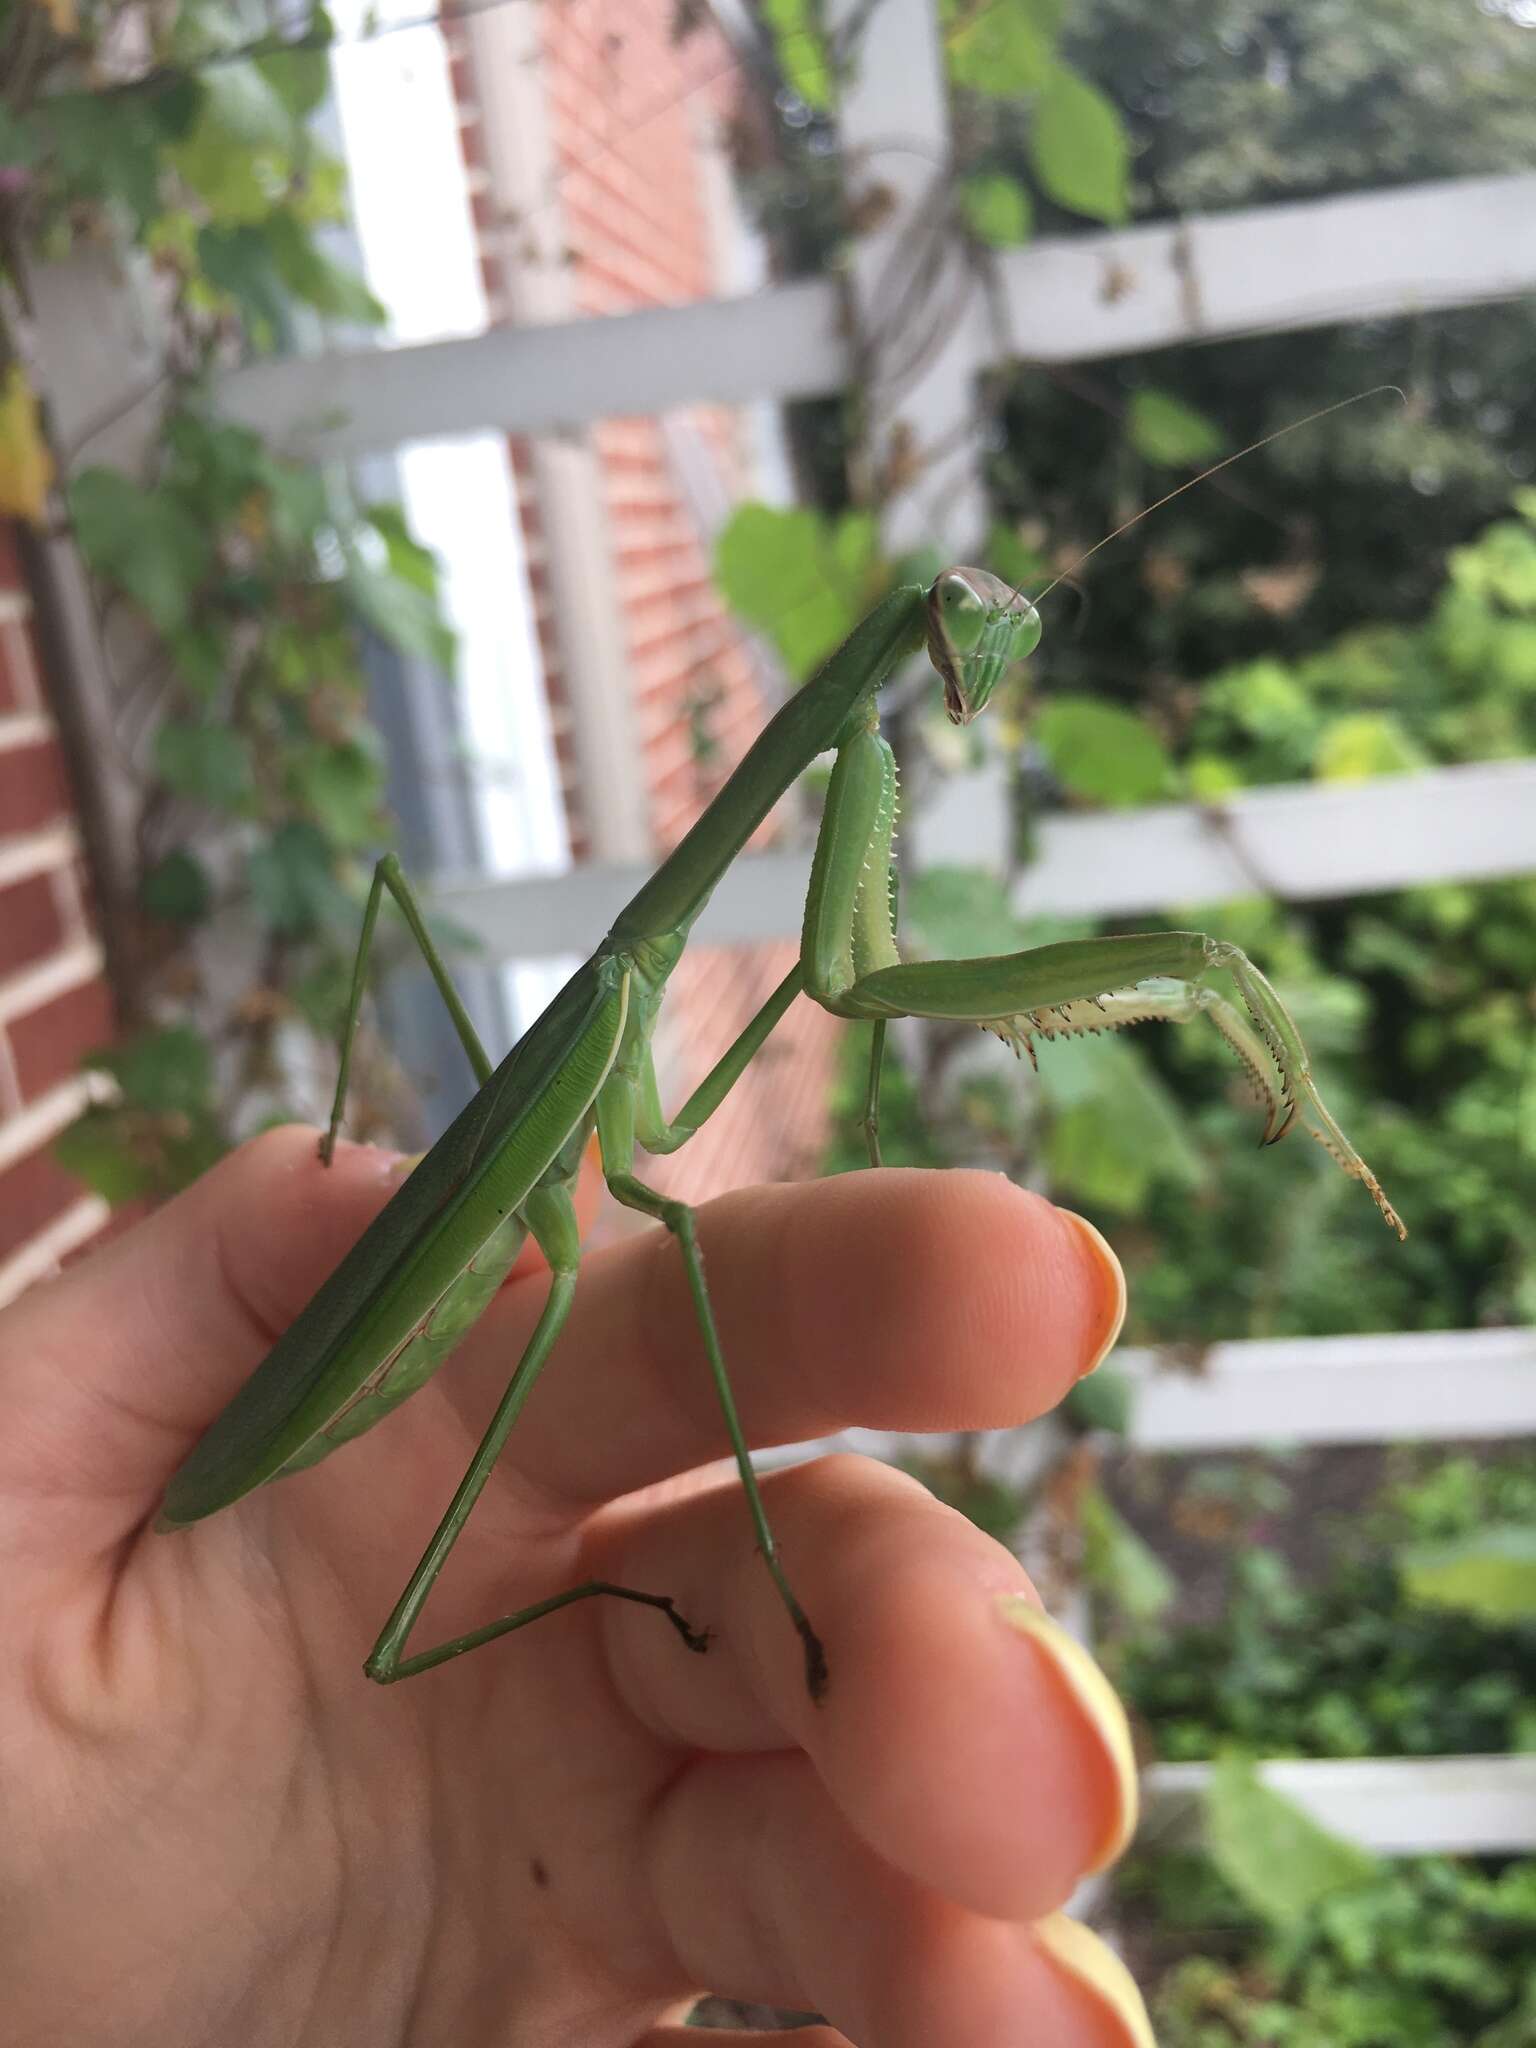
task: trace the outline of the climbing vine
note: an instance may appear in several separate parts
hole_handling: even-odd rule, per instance
[[[285,458],[214,411],[212,375],[248,355],[289,348],[309,330],[374,326],[383,309],[327,244],[344,215],[344,172],[311,120],[327,91],[332,24],[318,5],[269,33],[225,0],[128,7],[111,0],[0,0],[0,235],[5,319],[0,334],[0,510],[49,532],[67,525],[92,578],[111,679],[111,712],[131,814],[131,875],[100,891],[123,1035],[94,1058],[101,1097],[60,1143],[65,1163],[113,1201],[162,1195],[185,1183],[255,1123],[316,1106],[306,1072],[311,1036],[331,1038],[339,1020],[369,852],[385,834],[383,749],[368,717],[362,650],[368,633],[446,670],[453,648],[438,608],[436,567],[394,506],[360,501],[346,477]],[[154,434],[134,471],[71,462],[50,446],[42,377],[28,360],[32,292],[47,267],[108,256],[152,299],[160,341]]]

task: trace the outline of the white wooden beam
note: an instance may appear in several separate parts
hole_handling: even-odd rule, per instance
[[[1429,1758],[1307,1759],[1270,1760],[1259,1766],[1264,1783],[1299,1804],[1320,1825],[1370,1851],[1393,1858],[1427,1853],[1498,1854],[1536,1849],[1536,1756],[1473,1755]],[[1160,1763],[1143,1773],[1143,1845],[1154,1848],[1199,1841],[1200,1812],[1212,1767],[1202,1763]]]
[[[1015,349],[1028,360],[1063,362],[1260,331],[1320,326],[1508,298],[1536,289],[1536,174],[1450,181],[1190,219],[1182,223],[1038,242],[1003,259],[1002,272]],[[316,458],[351,455],[413,439],[494,427],[537,434],[613,415],[654,413],[674,404],[825,395],[845,387],[855,367],[835,285],[818,279],[742,297],[613,317],[499,330],[482,336],[402,349],[377,349],[253,364],[224,379],[219,399],[226,414]]]
[[[1536,762],[1528,759],[1463,765],[1363,782],[1316,782],[1246,790],[1215,806],[1165,806],[1057,820],[1041,833],[1041,857],[1021,877],[1014,900],[1021,913],[1122,915],[1264,894],[1290,900],[1325,900],[1444,880],[1480,880],[1536,872]],[[966,841],[967,791],[947,788],[924,820],[926,860],[959,859]]]
[[[1177,1369],[1153,1352],[1124,1349],[1114,1363],[1133,1383],[1128,1440],[1140,1451],[1202,1451],[1272,1443],[1322,1445],[1536,1435],[1536,1330],[1514,1328],[1307,1339],[1257,1340],[1213,1345],[1192,1370]]]
[[[1326,900],[1399,886],[1536,873],[1536,760],[1459,766],[1358,784],[1303,784],[1241,792],[1216,810],[1176,806],[1048,819],[1040,830],[1038,858],[1019,881],[1015,901],[1022,914],[1127,916],[1272,892],[1293,900]],[[437,901],[501,959],[540,958],[593,947],[649,872],[639,866],[585,867],[569,875],[508,882],[456,877],[439,883]],[[806,850],[745,857],[723,878],[696,931],[717,945],[792,937],[799,932],[810,856]],[[922,819],[925,863],[999,867],[1007,813],[1000,779],[976,775],[946,784]]]
[[[255,428],[281,447],[301,448],[317,459],[352,456],[412,440],[499,427],[514,433],[551,434],[607,417],[654,414],[676,405],[824,395],[848,382],[850,365],[835,286],[820,281],[682,307],[495,329],[479,336],[395,349],[354,350],[252,363],[223,380],[217,401],[227,417]]]
[[[1088,238],[1043,242],[1005,257],[1003,271],[1017,350],[1026,360],[1066,361],[1252,333],[1303,329],[1514,297],[1536,288],[1536,177],[1521,175],[1443,181],[1191,218],[1174,227],[1133,228]]]
[[[1309,1339],[1239,1341],[1212,1346],[1196,1371],[1174,1366],[1152,1351],[1118,1350],[1106,1370],[1124,1372],[1133,1384],[1126,1443],[1138,1451],[1216,1450],[1269,1445],[1426,1442],[1536,1435],[1536,1330],[1496,1329]],[[779,1448],[763,1455],[764,1465],[795,1463],[836,1451],[852,1451],[888,1462],[916,1454],[948,1455],[960,1441],[953,1434],[909,1433],[851,1428],[826,1438]],[[984,1470],[1006,1483],[1026,1480],[1032,1471],[1034,1427],[989,1432],[980,1453]]]

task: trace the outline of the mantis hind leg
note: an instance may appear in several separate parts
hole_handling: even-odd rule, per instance
[[[366,1675],[380,1683],[390,1683],[423,1672],[578,1601],[602,1595],[653,1606],[662,1612],[692,1651],[704,1651],[708,1639],[679,1615],[671,1598],[603,1581],[589,1581],[413,1655],[404,1655],[407,1639],[566,1321],[575,1290],[580,1251],[579,1227],[568,1190],[548,1185],[535,1191],[525,1206],[530,1228],[551,1264],[551,1285],[544,1309],[464,1478],[365,1664]]]
[[[494,1069],[430,936],[418,902],[396,855],[389,853],[378,862],[366,905],[342,1035],[338,1079],[329,1125],[320,1145],[321,1160],[330,1164],[345,1107],[353,1049],[366,982],[367,968],[383,893],[387,889],[399,907],[431,973],[474,1070],[478,1084],[483,1086]]]

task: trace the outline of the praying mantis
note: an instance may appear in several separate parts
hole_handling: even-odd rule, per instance
[[[710,1640],[665,1594],[602,1581],[583,1583],[424,1650],[406,1651],[421,1610],[560,1334],[574,1297],[582,1248],[572,1193],[594,1131],[606,1185],[617,1202],[662,1223],[679,1245],[712,1378],[762,1557],[802,1647],[807,1691],[819,1701],[828,1685],[827,1652],[784,1571],[753,1470],[709,1299],[693,1208],[656,1190],[636,1173],[636,1147],[656,1156],[683,1146],[714,1113],[797,997],[874,1026],[864,1122],[871,1163],[878,1165],[878,1097],[887,1021],[901,1017],[971,1021],[1033,1058],[1036,1041],[1155,1019],[1209,1018],[1248,1071],[1265,1103],[1264,1143],[1277,1143],[1298,1119],[1369,1192],[1389,1225],[1407,1234],[1377,1180],[1321,1101],[1300,1035],[1275,989],[1239,948],[1194,930],[1073,940],[1003,956],[906,963],[894,935],[892,842],[898,807],[895,759],[879,728],[877,693],[904,661],[926,644],[951,721],[964,726],[982,712],[1005,673],[1038,646],[1042,624],[1034,603],[984,570],[958,567],[884,596],[807,685],[775,714],[694,826],[621,912],[607,936],[494,1071],[444,967],[396,856],[379,861],[368,898],[346,1014],[337,1091],[320,1156],[329,1163],[341,1121],[374,928],[385,891],[395,900],[425,958],[481,1085],[171,1478],[157,1526],[175,1530],[228,1506],[259,1485],[313,1464],[370,1427],[428,1380],[490,1303],[530,1233],[551,1270],[542,1312],[461,1483],[367,1659],[366,1675],[383,1684],[421,1673],[578,1601],[611,1596],[658,1609],[692,1652]],[[664,1114],[650,1047],[669,978],[713,889],[797,777],[828,749],[835,752],[794,965],[673,1119]],[[1211,986],[1216,975],[1231,983],[1236,1003]]]

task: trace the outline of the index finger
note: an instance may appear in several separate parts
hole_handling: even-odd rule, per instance
[[[1011,1427],[1047,1410],[1110,1349],[1125,1314],[1124,1277],[1109,1245],[1081,1219],[991,1173],[886,1169],[804,1184],[759,1187],[722,1197],[698,1212],[706,1279],[743,1428],[754,1447],[822,1436],[854,1423],[907,1431]],[[679,1245],[659,1228],[585,1262],[569,1322],[548,1372],[515,1431],[506,1454],[530,1480],[572,1502],[604,1500],[696,1467],[729,1449]],[[449,1387],[477,1422],[503,1388],[540,1305],[543,1288],[534,1282],[507,1290],[470,1339]]]

